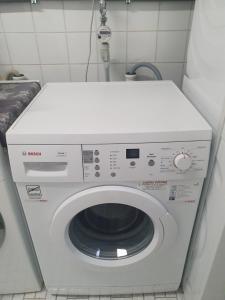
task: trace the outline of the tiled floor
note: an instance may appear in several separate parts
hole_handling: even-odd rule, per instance
[[[69,297],[63,296],[58,296],[52,295],[47,293],[46,290],[42,290],[42,291],[35,293],[20,294],[14,295],[0,295],[0,300],[36,300],[34,299],[43,300],[67,300],[71,299],[82,300],[114,300],[112,299],[119,300],[182,300],[183,298],[181,293],[159,293],[154,295],[150,294],[140,295],[126,296],[120,297],[116,296],[106,297],[108,296],[94,297],[85,298],[87,297],[67,296]]]

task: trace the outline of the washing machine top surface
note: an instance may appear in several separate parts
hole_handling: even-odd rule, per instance
[[[93,83],[50,83],[45,86],[28,107],[12,126],[7,133],[7,140],[8,144],[79,144],[102,143],[123,143],[158,142],[184,141],[199,140],[211,140],[211,129],[207,123],[176,86],[169,81],[151,82],[109,82]]]

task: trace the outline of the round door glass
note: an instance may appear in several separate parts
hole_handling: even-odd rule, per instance
[[[154,234],[154,226],[152,221],[148,215],[142,211],[134,207],[121,204],[109,203],[92,206],[86,209],[74,216],[69,225],[69,236],[73,245],[83,253],[89,256],[96,258],[112,260],[126,258],[137,254],[146,248],[152,241]]]
[[[5,232],[5,227],[3,219],[1,213],[0,215],[0,248],[2,245],[4,240]]]

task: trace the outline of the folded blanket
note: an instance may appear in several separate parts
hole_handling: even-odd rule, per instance
[[[6,141],[5,134],[8,129],[16,119],[22,112],[40,90],[41,88],[39,83],[35,82],[23,82],[19,83],[0,83],[0,142],[3,147],[6,147]]]

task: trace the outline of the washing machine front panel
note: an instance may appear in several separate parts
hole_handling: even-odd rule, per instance
[[[150,248],[153,242],[139,253],[130,257],[113,260],[93,258],[83,253],[72,244],[68,233],[71,220],[83,210],[89,207],[114,202],[106,195],[101,202],[97,194],[93,197],[94,202],[88,194],[88,190],[94,196],[93,190],[99,191],[104,188],[108,189],[114,187],[103,181],[101,187],[90,183],[82,184],[66,183],[56,184],[35,182],[41,186],[42,198],[35,198],[29,197],[24,183],[18,183],[17,185],[32,236],[46,286],[51,293],[84,295],[88,294],[112,294],[150,292],[174,290],[179,286],[187,250],[203,180],[196,179],[191,181],[153,182],[118,182],[113,185],[118,189],[123,188],[127,191],[136,192],[140,195],[145,195],[143,199],[138,197],[134,203],[129,202],[130,207],[136,207],[150,216],[158,235],[162,237],[162,241],[158,240],[158,248]],[[177,186],[177,194],[175,199],[170,200],[170,190]],[[90,202],[81,197],[82,193],[86,195]],[[80,196],[77,202],[78,208],[75,204],[76,195]],[[135,196],[130,197],[127,192],[127,199],[132,200]],[[126,199],[117,194],[119,199]],[[171,221],[171,215],[176,222]],[[153,218],[158,215],[160,219]],[[163,232],[159,229],[163,228]]]

